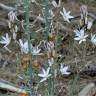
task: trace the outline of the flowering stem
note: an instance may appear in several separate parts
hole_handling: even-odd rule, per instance
[[[46,39],[45,37],[46,41],[48,39],[49,29],[49,17],[48,19],[49,15],[48,2],[48,0],[44,0],[44,10],[45,22],[45,35]]]
[[[48,38],[50,25],[49,22],[50,24],[49,18],[49,14],[48,1],[50,0],[44,0],[44,9],[45,23],[45,38],[47,42]],[[53,96],[54,92],[53,91],[54,87],[52,86],[54,86],[53,82],[53,78],[50,77],[48,80],[48,96]],[[52,73],[53,69],[51,68],[50,72],[52,75],[53,71]]]
[[[49,78],[48,85],[48,96],[54,96],[54,79],[53,68],[51,67],[50,73],[51,73],[53,77]]]
[[[80,78],[80,72],[84,67],[84,66],[86,63],[86,42],[85,42],[80,46],[79,47],[81,50],[80,54],[78,54],[80,58],[80,64],[77,64],[77,59],[75,60],[76,62],[76,67],[77,71],[76,69],[77,73],[78,74],[76,74],[74,79],[73,82],[72,87],[71,85],[72,90],[70,96],[74,96],[74,93],[78,93],[80,88],[79,82]]]
[[[29,20],[29,12],[30,0],[24,0],[24,4],[25,14],[25,24],[26,22],[25,30],[26,34],[27,32],[28,45],[29,52],[28,53],[30,58],[29,67],[29,71],[28,69],[30,79],[29,82],[30,96],[34,96],[33,86],[32,88],[33,85],[32,78],[33,73],[32,75],[32,59],[31,46],[30,32],[29,23],[30,25]]]

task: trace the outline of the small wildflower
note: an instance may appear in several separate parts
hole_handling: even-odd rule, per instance
[[[93,24],[93,20],[91,18],[89,21],[88,19],[87,28],[89,30],[90,30]]]
[[[12,25],[10,21],[8,19],[8,26],[11,30]]]
[[[51,58],[49,59],[48,60],[49,66],[52,66],[54,64],[54,60],[55,59]]]
[[[39,47],[37,46],[34,47],[33,45],[32,50],[32,55],[40,55],[40,53],[41,49],[37,48]]]
[[[55,34],[53,33],[49,33],[48,37],[48,41],[52,41],[51,42],[55,40]],[[53,28],[52,30],[54,30]]]
[[[16,41],[17,34],[14,32],[13,35],[13,39]]]
[[[19,93],[19,96],[29,96],[28,93]]]
[[[92,35],[91,33],[91,42],[94,44],[92,45],[96,45],[96,34]]]
[[[52,18],[55,16],[52,10],[49,10],[49,13]]]
[[[65,8],[63,8],[63,12],[60,11],[60,13],[62,16],[65,22],[66,20],[69,24],[70,23],[70,19],[75,18],[69,14],[72,12],[68,11],[68,13]]]
[[[76,30],[78,29],[74,30],[75,36],[77,36],[73,39],[79,41],[79,45],[80,44],[84,41],[86,41],[86,38],[89,36],[84,33],[84,29]]]
[[[31,0],[32,3],[37,2],[35,0]]]
[[[16,21],[14,20],[18,20],[15,12],[11,11],[8,13],[8,15],[9,21],[13,23]]]
[[[51,53],[54,49],[54,42],[53,41],[49,41],[48,43],[47,41],[47,48],[49,53]]]
[[[27,54],[29,50],[28,49],[28,41],[27,41],[23,43],[23,42],[20,38],[19,40],[19,45],[21,49],[21,52],[25,53],[26,54]]]
[[[32,68],[37,70],[42,68],[42,66],[37,60],[33,60],[32,67]]]
[[[80,8],[81,14],[80,25],[84,25],[87,24],[88,20],[88,16],[86,15],[88,15],[87,6],[86,5],[82,5]]]
[[[18,28],[16,24],[14,27],[14,31],[12,32],[18,32]]]
[[[1,40],[0,43],[5,45],[4,46],[4,47],[7,51],[11,52],[11,50],[10,50],[6,47],[10,44],[11,40],[11,36],[10,38],[7,32],[5,38],[3,35]]]
[[[39,77],[41,77],[43,78],[39,81],[41,82],[45,81],[52,75],[48,72],[50,72],[50,66],[49,68],[48,66],[47,71],[44,69],[42,69],[42,73],[38,74]]]
[[[61,5],[61,0],[59,0],[58,4],[55,0],[53,0],[52,3],[52,4],[56,9],[56,7],[60,7]]]
[[[69,71],[68,73],[68,68],[70,67],[66,66],[63,66],[65,65],[61,64],[60,69],[61,74],[64,75],[69,75],[70,73]]]
[[[9,30],[11,31],[13,35],[13,39],[16,40],[18,29],[17,25],[14,26],[14,27]]]
[[[28,55],[24,55],[26,56],[23,56],[22,61],[23,59],[23,64],[22,64],[24,69],[27,69],[28,68],[29,60],[30,62],[30,57]]]
[[[10,44],[11,40],[11,36],[10,38],[7,32],[5,38],[3,35],[2,37],[2,41],[1,39],[0,43],[5,45],[3,46],[6,47]]]

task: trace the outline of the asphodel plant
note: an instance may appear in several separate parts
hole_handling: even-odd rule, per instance
[[[50,23],[51,23],[51,20],[49,18],[50,15],[49,15],[49,6],[48,5],[50,4],[48,2],[49,2],[49,0],[43,0],[43,4],[44,4],[43,10],[44,9],[43,12],[44,12],[44,18],[45,18],[45,40],[46,40],[47,45],[49,44],[49,47],[51,47],[50,44],[51,41],[49,40],[49,36],[50,36],[49,30],[50,31]],[[48,79],[48,96],[53,96],[54,95],[54,80],[53,80],[54,78],[52,78],[52,76]],[[52,54],[50,54],[49,50],[48,50],[48,46],[47,46],[46,52],[47,52],[47,57],[51,59],[52,58],[50,55]],[[50,74],[53,75],[53,69],[52,66],[50,67]],[[50,51],[51,51],[51,53],[53,53],[54,44],[53,44],[53,48],[51,48],[51,50]],[[53,42],[52,42],[53,43]],[[49,48],[50,49],[50,48]],[[47,62],[48,63],[48,62]]]
[[[29,19],[30,9],[29,11],[30,7],[30,0],[24,0],[24,4],[25,18],[25,33],[27,34],[28,46],[29,52],[28,53],[29,59],[30,57],[29,62],[28,68],[29,78],[31,80],[28,81],[29,85],[29,89],[28,87],[30,95],[30,96],[34,96],[33,84],[32,75],[33,75],[32,68],[32,59],[31,46],[30,32],[29,24],[30,25]]]

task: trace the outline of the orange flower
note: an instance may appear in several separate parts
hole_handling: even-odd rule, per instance
[[[32,68],[36,69],[40,69],[41,68],[41,64],[37,62],[37,60],[35,60],[34,62],[33,60]]]
[[[19,96],[30,96],[26,93],[20,93]]]
[[[25,57],[24,55],[22,61],[23,59],[23,68],[26,69],[27,69],[29,64],[30,58],[27,54]],[[36,61],[38,60],[34,60],[32,63],[32,68],[36,69],[40,69],[41,68],[41,64]],[[43,58],[44,56],[43,55],[45,54],[42,54]]]
[[[23,57],[23,67],[24,69],[28,68],[28,66],[30,58],[27,54],[26,56]]]

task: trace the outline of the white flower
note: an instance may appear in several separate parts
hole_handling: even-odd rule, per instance
[[[8,26],[11,30],[11,26],[12,26],[10,21],[8,19],[7,23],[8,21]]]
[[[96,34],[92,35],[91,33],[91,41],[95,46],[96,44]]]
[[[6,47],[9,45],[11,41],[11,37],[8,36],[8,34],[7,32],[5,38],[3,35],[2,37],[2,41],[1,39],[0,43],[5,45],[3,46]]]
[[[60,7],[61,5],[61,0],[59,0],[58,5],[57,2],[54,0],[52,1],[52,5],[56,8],[56,7]]]
[[[52,10],[49,10],[49,13],[51,17],[54,17],[55,16]]]
[[[41,77],[43,78],[39,81],[42,82],[48,79],[51,75],[49,72],[50,72],[50,66],[49,68],[48,66],[47,71],[44,69],[42,69],[42,73],[38,74],[39,77]]]
[[[40,50],[37,45],[36,47],[32,47],[32,55],[40,55],[41,48]]]
[[[69,14],[72,12],[68,11],[67,13],[65,8],[63,8],[63,12],[60,11],[60,13],[63,17],[64,21],[68,21],[66,22],[70,23],[69,19],[75,18]]]
[[[90,30],[93,24],[93,20],[91,18],[89,21],[88,19],[87,28],[88,29]]]
[[[18,32],[18,28],[16,24],[14,27],[14,32]]]
[[[32,3],[37,2],[35,0],[31,0]]]
[[[64,64],[61,64],[60,69],[61,74],[64,75],[69,75],[71,73],[69,72],[68,71],[68,66],[64,66]]]
[[[16,40],[17,35],[14,31],[13,35],[13,39]]]
[[[27,41],[23,43],[23,42],[20,38],[19,41],[19,46],[21,47],[21,51],[26,54],[27,54],[29,50],[28,45],[28,41]],[[42,55],[40,53],[41,49],[37,48],[40,46],[35,46],[35,47],[31,45],[31,49],[32,55]]]
[[[10,22],[14,23],[16,19],[17,20],[18,20],[15,12],[11,11],[8,13],[8,17],[10,21]]]
[[[79,41],[79,45],[80,44],[84,41],[86,41],[86,39],[88,36],[89,35],[85,35],[84,30],[85,29],[76,30],[78,29],[74,30],[75,36],[77,36],[73,39]]]
[[[54,64],[54,60],[55,59],[51,58],[49,59],[48,60],[49,66],[52,66]]]
[[[27,54],[29,50],[28,47],[28,41],[27,41],[23,43],[23,42],[20,38],[19,40],[19,45],[21,49],[21,53],[22,52],[26,54]]]

